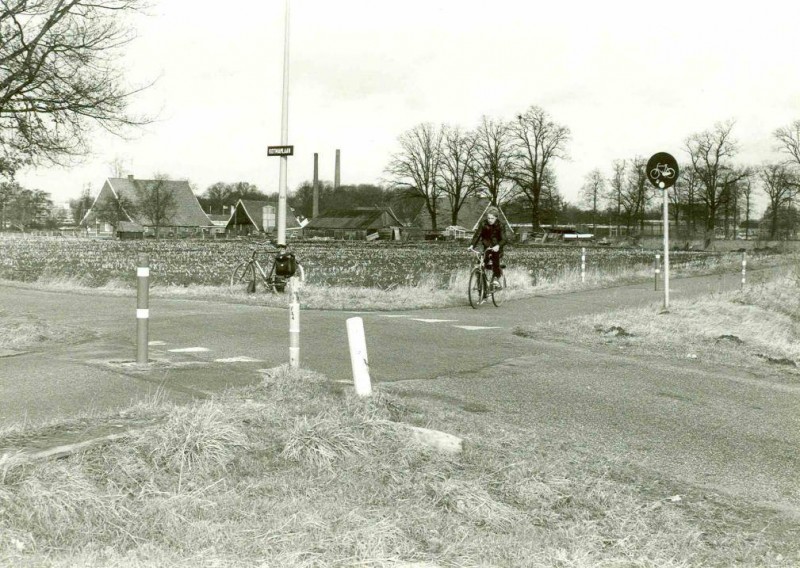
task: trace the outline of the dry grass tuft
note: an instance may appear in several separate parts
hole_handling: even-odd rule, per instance
[[[205,402],[201,404],[186,407],[176,406],[169,415],[164,425],[154,429],[139,432],[134,435],[133,445],[139,448],[157,468],[170,472],[182,474],[194,471],[208,472],[223,469],[231,462],[237,449],[247,445],[246,437],[219,405],[212,402]]]
[[[318,468],[329,468],[336,462],[355,456],[366,456],[369,444],[363,433],[364,423],[360,421],[345,421],[340,414],[331,412],[318,416],[297,418],[288,431],[281,456],[285,459],[300,462]]]

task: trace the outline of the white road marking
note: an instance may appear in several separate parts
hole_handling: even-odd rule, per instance
[[[184,348],[170,349],[169,352],[178,353],[188,353],[203,352],[207,352],[211,350],[203,347],[187,347],[189,348]]]
[[[407,315],[406,315],[386,314],[379,314],[379,317],[390,318],[408,318],[411,316]]]
[[[480,326],[458,325],[454,325],[454,327],[470,331],[482,330],[495,329],[502,329],[502,327],[492,326]]]
[[[213,361],[220,363],[227,363],[248,362],[261,362],[261,360],[253,358],[246,356],[237,356],[233,357],[216,359]]]
[[[433,323],[450,322],[457,321],[459,320],[441,319],[433,319],[415,318],[411,318],[415,321],[418,321],[428,323]]]
[[[150,341],[149,340],[148,345],[153,346],[162,346],[167,344],[165,343],[167,342],[155,340],[157,341]]]

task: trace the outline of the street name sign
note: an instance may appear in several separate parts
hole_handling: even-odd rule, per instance
[[[285,146],[268,146],[268,156],[293,156],[294,146],[292,145],[287,145]]]

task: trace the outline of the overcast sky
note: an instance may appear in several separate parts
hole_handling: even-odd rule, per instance
[[[740,143],[739,161],[755,165],[779,158],[771,132],[800,118],[800,72],[797,67],[799,10],[793,2],[767,0],[725,5],[704,0],[663,2],[559,0],[553,2],[448,0],[405,0],[385,3],[372,0],[290,0],[290,59],[289,140],[296,152],[289,160],[289,191],[313,176],[313,153],[319,153],[321,179],[333,180],[335,149],[341,149],[341,183],[379,183],[400,134],[423,121],[475,127],[482,115],[506,120],[534,105],[542,106],[556,121],[571,128],[570,160],[556,164],[561,194],[574,203],[587,172],[597,167],[609,176],[612,161],[666,151],[685,161],[684,140],[692,133],[712,128],[715,122],[736,119],[733,135]],[[224,3],[201,3],[196,0],[153,0],[148,15],[132,20],[139,36],[127,53],[128,78],[135,83],[157,78],[157,84],[138,98],[134,109],[158,114],[159,119],[133,140],[121,140],[98,134],[92,157],[70,169],[28,171],[19,177],[25,185],[49,191],[57,202],[78,196],[85,185],[98,192],[116,158],[139,179],[163,173],[175,179],[189,179],[199,193],[215,182],[248,181],[267,192],[277,192],[279,158],[266,157],[266,146],[280,144],[284,0],[229,0]]]

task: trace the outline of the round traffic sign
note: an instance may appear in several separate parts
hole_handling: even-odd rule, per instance
[[[666,189],[674,185],[679,173],[678,163],[674,157],[668,153],[664,152],[660,152],[653,155],[648,161],[646,167],[647,177],[653,185],[661,189]]]

